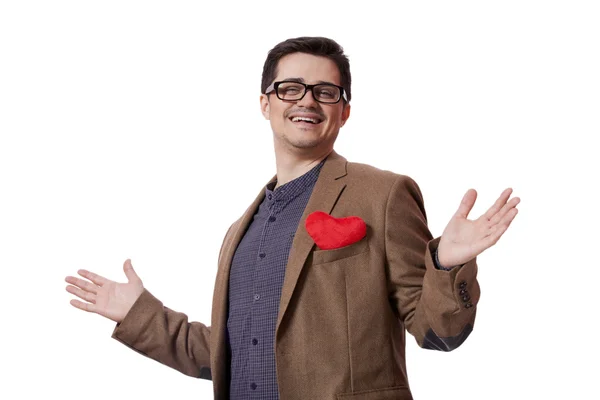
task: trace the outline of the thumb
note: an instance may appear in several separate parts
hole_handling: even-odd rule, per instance
[[[128,259],[124,262],[123,267],[123,269],[126,276],[130,284],[134,281],[141,281],[141,280],[134,270],[130,259]]]
[[[469,189],[464,196],[458,209],[455,215],[466,219],[468,215],[472,209],[476,200],[477,196],[477,192],[473,189]]]

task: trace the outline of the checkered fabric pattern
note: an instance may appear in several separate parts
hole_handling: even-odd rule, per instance
[[[288,258],[294,235],[318,177],[324,161],[305,174],[273,190],[274,182],[265,187],[266,195],[236,251],[232,263],[229,282],[229,311],[227,324],[230,352],[230,396],[231,400],[248,399],[273,400],[279,399],[274,350],[275,331],[280,299]]]

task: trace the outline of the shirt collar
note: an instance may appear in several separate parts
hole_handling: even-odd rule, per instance
[[[306,190],[314,186],[318,178],[321,169],[326,159],[324,159],[309,171],[297,178],[296,178],[273,190],[277,182],[276,180],[266,185],[265,190],[266,199],[273,202],[287,202],[300,194]]]

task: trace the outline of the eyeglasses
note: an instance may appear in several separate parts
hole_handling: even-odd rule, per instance
[[[339,102],[343,98],[347,102],[347,97],[343,87],[331,84],[322,84],[308,85],[300,82],[292,81],[280,81],[276,82],[273,82],[264,93],[268,94],[274,91],[279,99],[283,101],[299,101],[305,96],[307,91],[311,90],[314,99],[318,102],[326,104],[334,104]]]

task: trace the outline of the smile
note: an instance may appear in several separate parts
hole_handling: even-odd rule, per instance
[[[319,124],[324,121],[323,120],[318,114],[311,113],[309,114],[305,113],[299,114],[301,113],[293,113],[289,118],[293,123],[302,124],[308,123],[309,124]]]
[[[303,121],[304,122],[308,122],[313,124],[317,124],[321,122],[321,120],[314,118],[298,117],[294,117],[290,120],[292,120],[292,122],[299,122]]]

